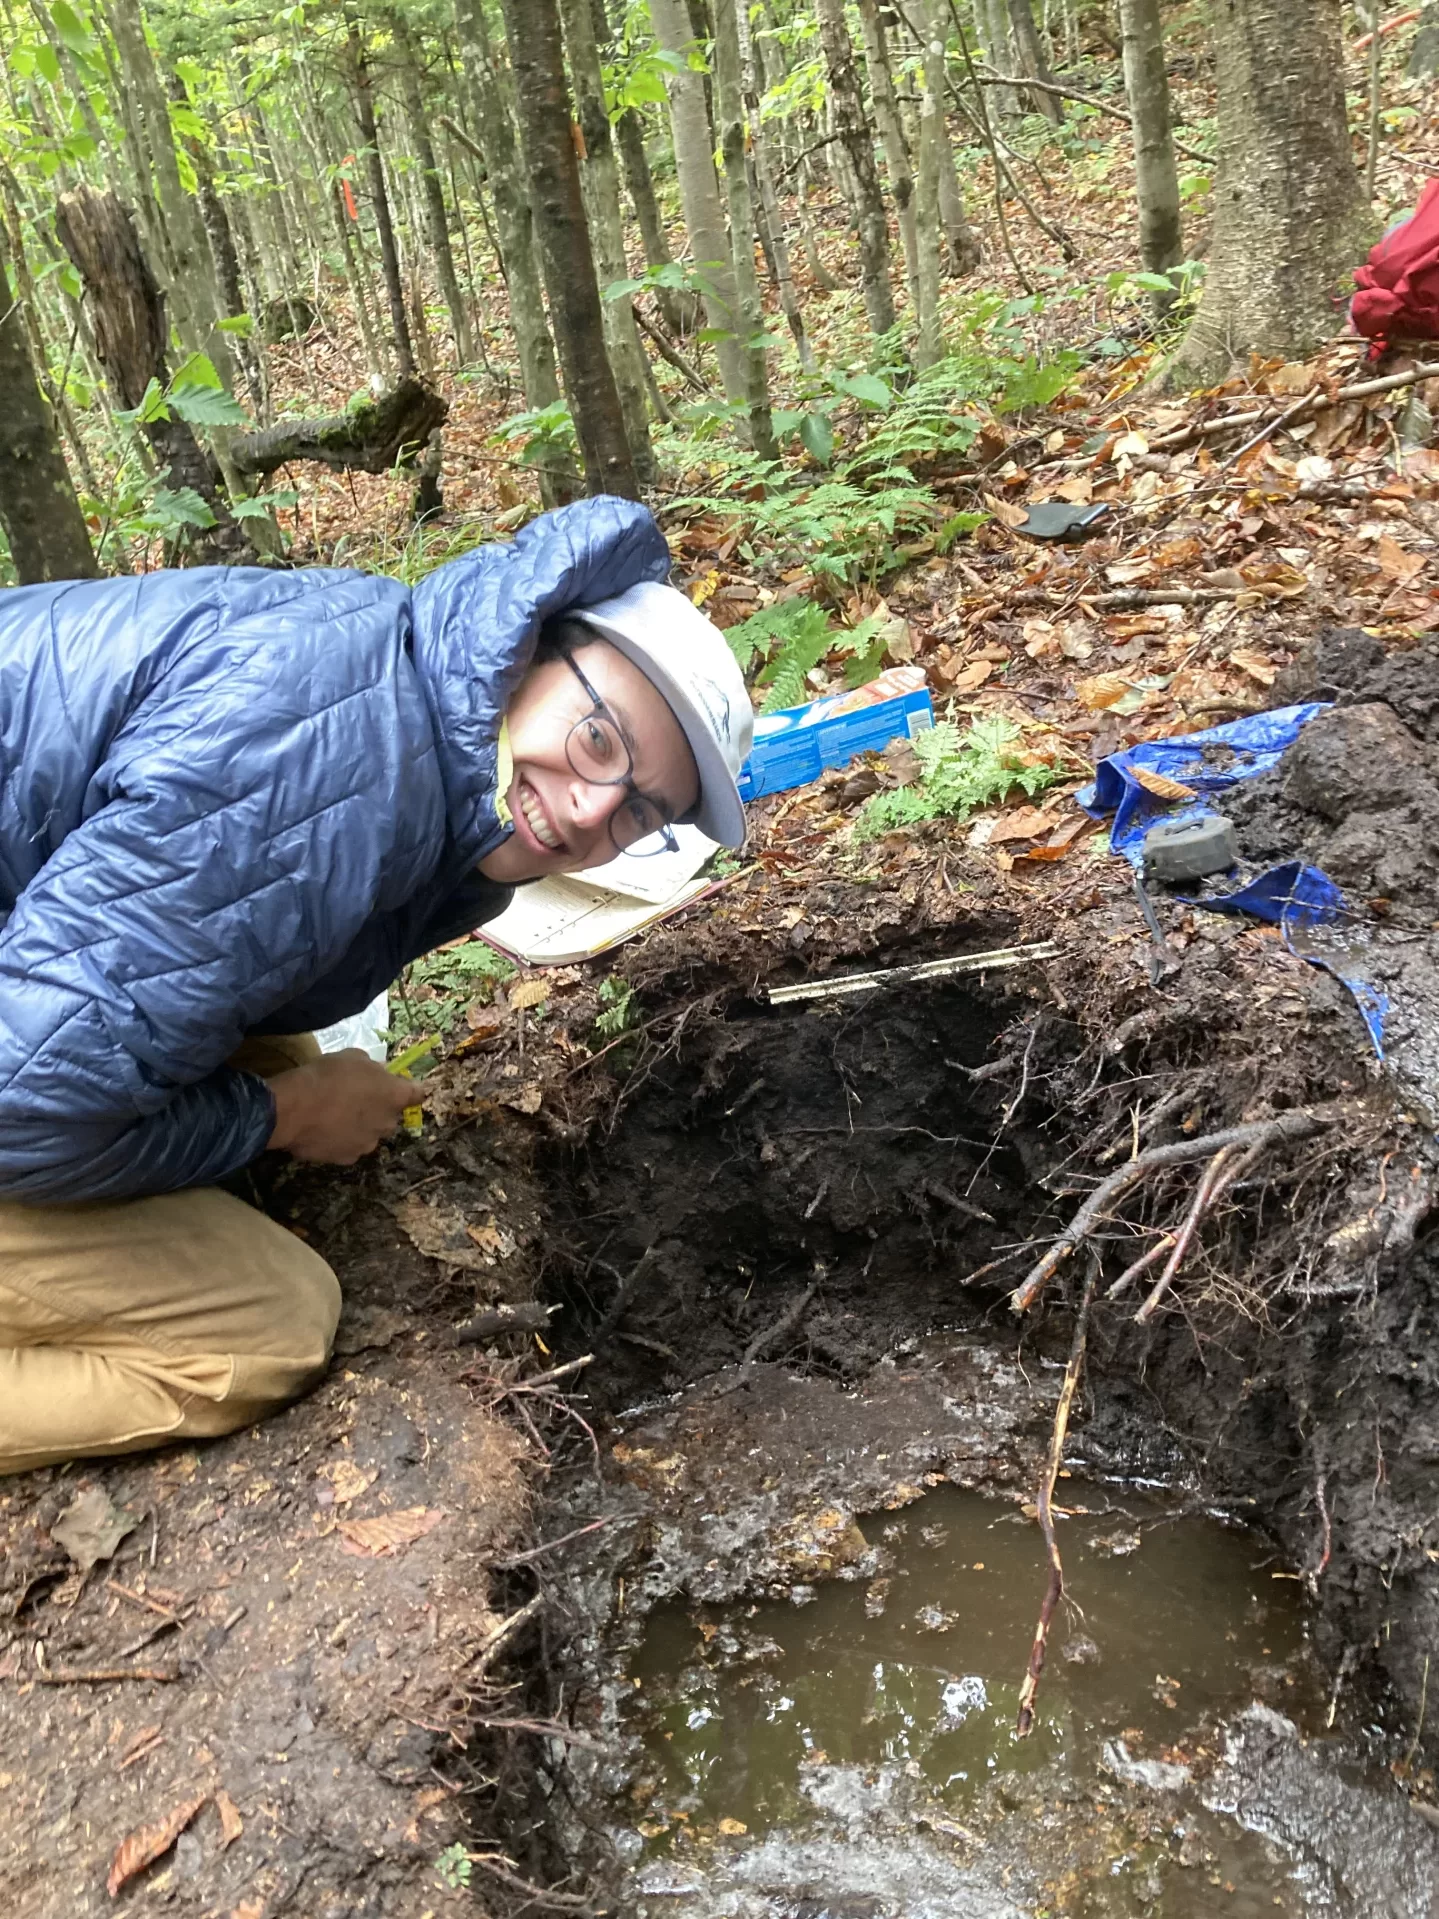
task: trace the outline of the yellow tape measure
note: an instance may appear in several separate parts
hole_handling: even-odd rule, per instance
[[[432,1034],[412,1044],[387,1065],[387,1072],[400,1077],[412,1077],[412,1069],[430,1065],[439,1034]],[[402,1129],[411,1137],[421,1137],[423,1129],[423,1108],[419,1103],[403,1108],[401,1119]]]

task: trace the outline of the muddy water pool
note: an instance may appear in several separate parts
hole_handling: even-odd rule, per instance
[[[1431,1911],[1420,1870],[1408,1895],[1385,1864],[1405,1851],[1407,1810],[1325,1755],[1328,1688],[1310,1652],[1302,1590],[1257,1534],[1136,1491],[1066,1483],[1061,1533],[1071,1600],[1056,1618],[1034,1734],[1020,1742],[1012,1733],[1043,1577],[1038,1531],[1016,1506],[950,1486],[861,1525],[882,1558],[872,1578],[796,1587],[792,1601],[656,1611],[630,1663],[627,1722],[644,1751],[616,1842],[629,1861],[626,1912],[872,1919],[1042,1913],[1232,1915]],[[1367,1904],[1373,1873],[1388,1874],[1396,1899]]]

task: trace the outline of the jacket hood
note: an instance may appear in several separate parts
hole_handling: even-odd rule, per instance
[[[642,581],[665,581],[671,566],[665,539],[649,509],[623,499],[600,495],[545,514],[525,526],[510,545],[488,546],[438,568],[412,591],[412,655],[430,707],[457,871],[476,863],[504,831],[496,810],[498,736],[503,715],[534,654],[541,628],[549,619],[620,594]]]

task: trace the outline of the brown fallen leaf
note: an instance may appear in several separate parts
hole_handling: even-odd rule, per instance
[[[720,1834],[727,1836],[737,1836],[745,1834],[748,1829],[746,1823],[732,1817],[725,1817],[718,1820],[717,1829]]]
[[[1089,710],[1102,710],[1113,706],[1130,691],[1130,682],[1124,676],[1116,674],[1101,674],[1075,682],[1075,696],[1081,706]]]
[[[1134,584],[1152,577],[1155,571],[1155,563],[1150,557],[1145,556],[1109,565],[1104,569],[1106,578],[1117,586]]]
[[[230,1919],[264,1919],[264,1902],[259,1899],[247,1899],[231,1911]]]
[[[1390,535],[1384,534],[1378,542],[1377,555],[1379,565],[1384,574],[1401,586],[1407,586],[1424,568],[1427,562],[1425,556],[1407,552]]]
[[[96,1485],[81,1490],[50,1527],[51,1536],[66,1552],[82,1574],[88,1573],[97,1562],[110,1559],[121,1542],[140,1523],[116,1506],[105,1491]]]
[[[121,1842],[114,1855],[107,1879],[107,1891],[112,1898],[117,1897],[126,1883],[164,1854],[209,1801],[210,1793],[203,1793],[183,1802],[157,1823],[137,1828]]]
[[[419,1792],[412,1808],[412,1815],[404,1829],[404,1837],[411,1844],[421,1844],[420,1824],[426,1813],[451,1799],[453,1795],[453,1788],[441,1786],[426,1789]]]
[[[225,1850],[244,1834],[244,1821],[232,1798],[224,1789],[218,1789],[214,1795],[216,1808],[221,1821],[221,1851]]]
[[[1173,801],[1194,801],[1198,796],[1196,790],[1151,768],[1140,765],[1132,765],[1129,770],[1136,782],[1155,797]]]
[[[492,1263],[479,1252],[468,1235],[464,1211],[452,1202],[415,1192],[392,1204],[391,1210],[398,1223],[419,1252],[449,1266],[476,1273],[485,1272]]]
[[[509,1090],[500,1090],[496,1095],[497,1102],[527,1116],[532,1116],[539,1111],[543,1102],[543,1089],[538,1083],[528,1082]]]
[[[1034,838],[1050,833],[1057,823],[1056,816],[1031,806],[1022,806],[998,818],[989,834],[987,843],[992,845],[1010,841]]]
[[[348,1457],[322,1463],[315,1475],[327,1481],[332,1488],[334,1503],[339,1504],[347,1503],[366,1491],[378,1477],[378,1469],[364,1470]]]
[[[436,1528],[447,1515],[440,1509],[414,1507],[380,1515],[366,1520],[340,1520],[336,1529],[342,1536],[342,1549],[356,1556],[392,1556]]]
[[[1265,687],[1272,685],[1279,669],[1267,656],[1253,649],[1240,647],[1233,650],[1228,657],[1229,663]]]
[[[510,1010],[525,1010],[543,1003],[550,995],[551,990],[547,981],[541,976],[531,976],[514,982],[507,991],[506,1002]]]
[[[993,661],[976,660],[965,664],[948,679],[953,691],[962,693],[976,690],[993,675],[995,668]]]

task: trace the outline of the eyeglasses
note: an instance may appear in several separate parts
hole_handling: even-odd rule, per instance
[[[609,836],[617,851],[635,857],[650,857],[662,851],[678,852],[678,843],[670,827],[670,812],[655,798],[642,792],[634,782],[632,754],[616,719],[570,653],[562,655],[592,703],[592,711],[573,724],[566,738],[566,757],[574,773],[589,784],[621,788],[626,796],[607,821]],[[657,838],[658,844],[641,848],[641,843]]]

